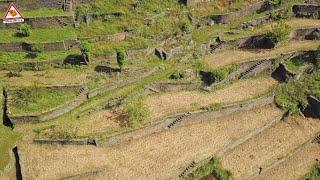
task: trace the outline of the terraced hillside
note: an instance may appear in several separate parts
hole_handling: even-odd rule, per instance
[[[63,0],[20,0],[15,3],[25,18],[25,23],[0,24],[0,85],[1,93],[0,116],[4,118],[0,128],[0,179],[222,179],[318,179],[320,118],[320,1],[263,0],[218,0],[205,2],[194,0],[179,1],[175,0],[149,1],[137,0]],[[0,2],[0,9],[4,14],[10,2]]]

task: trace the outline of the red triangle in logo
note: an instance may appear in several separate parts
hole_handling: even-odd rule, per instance
[[[4,18],[3,19],[4,23],[9,23],[22,22],[24,21],[23,17],[16,6],[15,5],[14,3],[11,3],[9,6]]]

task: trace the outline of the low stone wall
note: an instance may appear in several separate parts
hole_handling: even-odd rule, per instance
[[[43,138],[39,139],[34,139],[33,142],[38,144],[42,144],[59,145],[92,145],[96,146],[98,145],[98,141],[99,140],[90,138],[76,139],[46,139]]]
[[[200,89],[206,86],[202,83],[170,83],[157,83],[152,85],[148,88],[151,88],[158,91],[174,91],[189,90],[193,90]]]
[[[138,58],[147,57],[154,53],[154,52],[153,48],[147,47],[149,48],[137,49],[130,49],[126,51],[127,58],[129,59],[133,59]],[[115,61],[116,59],[116,52],[113,53],[99,56],[96,56],[97,59],[100,59],[104,61]]]
[[[1,43],[0,44],[0,51],[7,52],[18,52],[31,51],[32,46],[37,45],[42,46],[45,52],[46,51],[65,51],[70,49],[74,47],[78,47],[80,43],[79,42],[78,40],[67,40],[63,41],[53,42],[43,43],[39,43],[35,44],[20,42]]]
[[[48,28],[52,27],[53,28],[69,26],[73,26],[74,24],[74,20],[73,16],[53,16],[49,17],[39,17],[29,18],[25,18],[25,23],[29,24],[30,25],[34,28]],[[1,22],[0,24],[0,28],[6,27],[17,28],[21,25],[18,23],[9,24],[5,24]]]
[[[302,5],[294,5],[292,9],[293,13],[297,16],[295,17],[305,17],[309,18],[320,19],[320,5],[300,4]]]
[[[257,12],[260,12],[268,10],[271,8],[269,1],[264,1],[260,2],[251,6],[250,6],[238,11],[225,14],[221,14],[213,15],[208,18],[212,19],[216,24],[226,24],[236,19],[237,18],[250,15]]]
[[[320,38],[320,25],[319,27],[311,28],[299,29],[293,32],[291,36],[292,36],[292,39],[297,40],[319,40]]]
[[[127,33],[115,33],[117,34],[109,35],[103,35],[91,37],[86,37],[78,38],[81,40],[98,41],[115,42],[117,42],[125,40],[127,35],[125,34]]]

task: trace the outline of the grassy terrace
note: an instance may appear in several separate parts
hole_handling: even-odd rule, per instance
[[[60,41],[65,40],[76,39],[77,37],[75,32],[73,28],[69,27],[65,27],[63,28],[51,28],[45,29],[47,28],[35,29],[31,29],[31,33],[29,37],[18,37],[17,34],[18,30],[15,29],[3,28],[0,29],[0,34],[5,34],[5,36],[0,36],[0,42],[25,42],[30,43],[49,42]]]
[[[107,43],[103,42],[99,42],[93,43],[93,55],[98,55],[96,56],[102,55],[114,53],[117,49],[122,48],[126,49],[127,50],[138,49],[142,49],[150,47],[155,44],[153,41],[140,38],[133,38],[135,39],[131,39],[119,42],[109,42]]]
[[[34,86],[34,87],[19,89],[10,91],[9,113],[13,116],[30,115],[35,115],[40,114],[46,112],[63,104],[68,101],[73,100],[76,96],[76,92],[72,91],[64,91],[52,89],[47,89]]]
[[[80,54],[80,51],[75,49],[70,49],[72,50],[64,51],[59,51],[45,52],[39,53],[39,55],[38,56],[34,58],[30,58],[27,53],[23,52],[0,52],[0,57],[1,61],[0,62],[0,66],[12,63],[29,62],[37,62],[46,61],[59,60],[63,60],[69,55],[75,54],[76,55]]]

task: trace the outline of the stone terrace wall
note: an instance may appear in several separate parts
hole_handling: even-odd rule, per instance
[[[313,28],[299,29],[294,32],[291,36],[292,36],[292,39],[299,40],[313,40],[320,39],[320,25],[319,27]]]
[[[239,17],[247,16],[259,11],[265,11],[271,8],[271,6],[268,1],[262,1],[262,2],[255,4],[251,6],[238,11],[225,14],[221,14],[213,15],[208,18],[212,19],[215,23],[222,24],[226,24],[235,19]]]
[[[45,52],[46,51],[64,51],[68,50],[73,47],[77,47],[79,45],[79,41],[77,40],[66,40],[64,41],[54,42],[44,43],[40,43],[35,45],[38,45],[43,46]],[[22,42],[14,42],[10,43],[0,43],[0,51],[7,52],[16,52],[31,51],[31,47],[35,44],[31,44]]]
[[[73,16],[53,16],[51,17],[41,17],[29,18],[25,18],[25,22],[30,25],[34,28],[39,28],[58,27],[73,26],[74,24],[74,20]],[[20,26],[20,24],[18,23],[9,24],[5,24],[1,22],[0,25],[0,27],[9,27],[16,28]]]
[[[318,5],[313,5],[303,4],[301,5],[294,5],[292,9],[294,13],[297,17],[309,17],[317,19],[320,19],[320,6]]]

